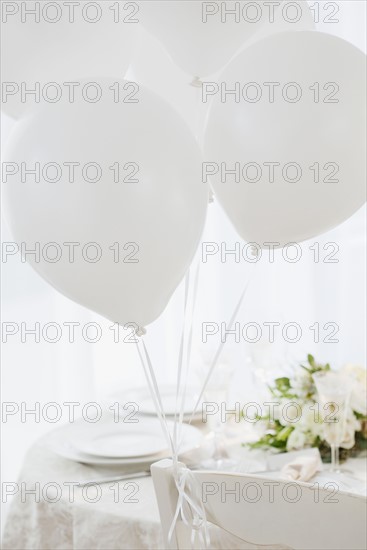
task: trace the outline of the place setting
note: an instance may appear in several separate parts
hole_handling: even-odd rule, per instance
[[[81,464],[97,467],[106,472],[106,470],[136,472],[142,475],[149,470],[150,466],[153,462],[170,456],[170,450],[169,445],[162,431],[161,425],[157,417],[140,415],[131,423],[114,423],[114,417],[107,413],[104,419],[97,423],[91,424],[86,423],[84,419],[78,420],[73,424],[61,427],[45,437],[45,447],[59,456]],[[181,457],[192,456],[191,461],[195,459],[195,455],[201,447],[203,435],[197,427],[184,424],[182,428],[182,436]],[[171,420],[166,421],[172,435],[175,423]]]
[[[273,398],[274,406],[282,402],[282,410],[274,409],[274,419],[265,417],[254,424],[242,413],[249,408],[245,404],[239,417],[240,404],[233,406],[233,414],[226,414],[224,422],[219,405],[231,411],[229,395],[235,368],[227,363],[220,363],[196,408],[200,391],[199,386],[186,388],[189,397],[179,413],[177,409],[179,398],[174,385],[161,386],[160,391],[165,420],[171,440],[166,438],[152,395],[143,387],[112,394],[109,402],[114,403],[113,407],[103,409],[104,413],[98,422],[91,423],[82,418],[51,432],[45,439],[44,444],[47,449],[58,456],[94,469],[95,475],[79,482],[81,486],[91,483],[103,483],[149,476],[151,464],[172,456],[172,441],[177,430],[180,430],[179,460],[193,470],[207,470],[257,474],[271,478],[328,485],[342,491],[366,495],[367,483],[365,472],[367,412],[364,403],[367,393],[366,379],[363,368],[354,367],[335,372],[327,365],[318,364],[310,354],[305,365],[301,365],[292,377],[277,378],[270,387],[269,398]],[[201,377],[209,371],[202,366],[199,372]],[[292,400],[286,397],[292,391]],[[265,364],[261,358],[257,365]]]

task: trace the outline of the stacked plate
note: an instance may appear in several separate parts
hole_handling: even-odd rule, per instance
[[[118,402],[123,405],[129,402],[135,403],[140,414],[151,416],[156,416],[156,409],[148,387],[140,387],[130,390],[122,395],[117,393],[110,396],[110,402]],[[200,404],[194,414],[194,410],[200,393],[200,389],[189,386],[186,390],[185,400],[183,414],[186,421],[190,419],[197,421],[201,419],[201,408]],[[167,418],[174,418],[176,410],[176,389],[174,385],[160,386],[160,394],[162,401],[164,411]],[[181,397],[179,395],[177,407],[179,412],[181,403]]]
[[[52,432],[45,440],[48,448],[62,457],[85,464],[105,466],[137,466],[148,465],[163,458],[171,456],[171,451],[164,435],[160,422],[157,418],[141,415],[135,417],[133,422],[121,422],[115,423],[113,415],[108,414],[97,423],[89,423],[83,419],[78,420],[74,423],[66,425]],[[191,457],[192,453],[200,448],[203,436],[199,430],[191,425],[183,424],[181,429],[182,439],[180,450],[181,457]],[[173,434],[174,422],[167,420],[169,431]]]

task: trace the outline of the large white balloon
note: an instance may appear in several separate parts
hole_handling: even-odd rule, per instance
[[[120,1],[114,4],[107,2],[82,2],[4,2],[2,6],[2,42],[1,55],[2,77],[2,110],[14,118],[20,118],[23,114],[36,106],[39,96],[43,102],[48,96],[52,100],[56,97],[59,89],[65,94],[71,89],[63,83],[72,82],[91,76],[124,78],[134,52],[137,38],[137,16],[131,3],[130,8]]]
[[[315,30],[315,16],[307,2],[303,0],[296,0],[298,1],[287,2],[279,6],[277,10],[274,9],[274,22],[263,25],[258,30],[249,40],[245,42],[243,49],[250,46],[254,43],[268,37],[273,34],[281,32],[308,30]]]
[[[16,242],[26,258],[40,275],[64,295],[120,324],[131,322],[143,327],[153,321],[160,315],[190,264],[200,239],[205,220],[208,198],[208,186],[201,182],[201,154],[191,133],[176,112],[157,96],[145,89],[136,90],[124,81],[119,82],[120,101],[116,103],[117,86],[111,79],[100,82],[104,93],[100,101],[92,104],[85,101],[43,107],[16,123],[4,156],[3,177],[3,200],[5,213]],[[36,249],[36,254],[25,254],[28,249]]]
[[[205,150],[204,181],[208,174],[216,195],[242,238],[263,246],[268,242],[277,242],[281,247],[287,243],[305,240],[330,229],[351,216],[365,202],[366,152],[366,138],[365,127],[366,101],[365,55],[350,44],[331,35],[315,32],[302,31],[279,33],[254,44],[233,60],[220,77],[218,84],[207,89],[213,96],[205,136]]]
[[[270,2],[263,0],[256,0],[252,2],[203,2],[199,0],[163,0],[155,1],[142,2],[139,17],[144,27],[161,41],[177,65],[190,75],[194,77],[204,77],[220,71],[247,39],[253,36],[265,25],[271,28],[275,22],[287,16],[290,22],[294,17],[302,18],[303,14],[281,13],[282,0],[274,5]]]

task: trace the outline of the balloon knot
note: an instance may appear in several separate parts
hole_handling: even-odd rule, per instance
[[[203,82],[201,81],[199,77],[195,76],[191,82],[190,85],[197,88],[201,88],[203,86]]]
[[[145,335],[147,331],[146,330],[144,327],[137,327],[136,332],[135,331],[136,335],[136,336],[141,337]]]

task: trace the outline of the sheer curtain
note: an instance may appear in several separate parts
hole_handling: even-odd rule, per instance
[[[242,258],[237,263],[235,255],[227,252],[239,246],[242,252],[244,246],[217,202],[209,205],[203,243],[216,243],[224,255],[224,263],[219,253],[207,257],[206,263],[202,261],[202,245],[198,253],[200,278],[194,325],[192,376],[194,383],[197,366],[203,361],[209,361],[220,341],[220,331],[203,342],[203,323],[215,323],[219,326],[228,321],[245,282],[251,282],[238,318],[241,329],[250,322],[262,329],[262,338],[253,344],[254,332],[236,342],[234,336],[228,336],[227,353],[236,366],[232,386],[232,396],[245,402],[257,390],[248,358],[261,357],[280,370],[312,353],[322,361],[329,361],[337,367],[347,362],[366,364],[364,339],[366,334],[365,303],[365,208],[334,230],[301,245],[302,257],[296,264],[285,261],[281,251],[276,251],[273,262],[269,261],[269,254],[265,253],[256,265]],[[82,405],[92,401],[111,401],[115,395],[123,402],[127,389],[146,385],[134,345],[122,342],[127,332],[121,331],[117,342],[116,328],[109,322],[64,298],[37,276],[27,264],[22,263],[19,256],[11,256],[3,265],[3,323],[15,323],[19,332],[3,341],[2,392],[3,402],[34,409],[35,404],[78,402]],[[142,31],[141,45],[131,66],[129,78],[153,89],[174,106],[186,120],[199,139],[205,114],[196,89],[188,85],[189,78],[176,67],[155,39]],[[181,285],[160,319],[148,327],[147,343],[160,383],[172,383],[175,379],[178,349],[183,317],[183,285]],[[3,424],[3,481],[15,481],[27,448],[42,434],[53,428],[56,424],[29,416],[25,424],[19,414],[13,414]],[[319,23],[317,29],[337,35],[365,50],[365,1],[340,2],[340,24]],[[51,321],[62,327],[62,337],[57,343],[51,343],[42,338],[38,344],[30,333],[21,342],[22,330],[30,329],[38,322],[42,327]],[[279,333],[286,323],[296,323],[301,327],[302,337],[295,343],[288,341]],[[269,323],[279,323],[274,344],[269,346],[267,340]],[[4,144],[15,122],[3,116]],[[69,343],[69,322],[77,322],[75,341]],[[12,242],[7,226],[3,223],[3,242]],[[319,323],[319,342],[315,341],[315,323]],[[65,412],[60,421],[68,420]],[[320,260],[314,260],[318,250]],[[327,342],[329,337],[339,342]],[[325,263],[328,258],[337,262]],[[291,329],[288,340],[293,337]]]

